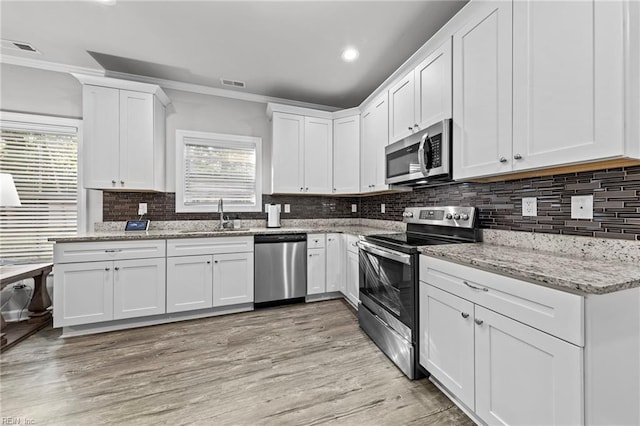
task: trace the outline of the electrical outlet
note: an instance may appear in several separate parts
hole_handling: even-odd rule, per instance
[[[147,203],[139,203],[138,214],[139,215],[141,216],[147,214]]]
[[[352,213],[356,213],[357,211],[357,204],[352,204],[351,207],[351,211]]]
[[[381,213],[385,213],[385,204],[383,203],[379,206],[381,206],[380,209]]]
[[[522,198],[522,215],[523,217],[530,216],[537,216],[537,198],[535,197],[524,197],[526,198]]]
[[[593,195],[587,195],[585,196],[571,196],[571,219],[584,219],[593,220]]]
[[[284,213],[290,213],[290,204],[284,204]]]

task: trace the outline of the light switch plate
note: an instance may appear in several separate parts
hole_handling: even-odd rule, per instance
[[[352,204],[351,207],[351,211],[352,213],[356,213],[357,211],[357,204]]]
[[[593,195],[586,195],[584,196],[571,196],[571,219],[584,219],[593,220]]]
[[[523,217],[530,216],[537,216],[537,198],[535,197],[526,197],[522,199],[522,215]]]
[[[290,213],[290,204],[284,204],[284,212],[286,213]]]
[[[147,214],[147,203],[139,203],[138,214],[139,215],[141,216]]]
[[[385,204],[383,203],[379,206],[381,206],[380,209],[381,213],[385,213]]]

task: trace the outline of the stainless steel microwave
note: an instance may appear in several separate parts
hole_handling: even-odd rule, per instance
[[[386,176],[385,183],[395,185],[424,185],[451,180],[451,143],[452,123],[451,119],[446,119],[390,145],[385,148],[386,164]]]

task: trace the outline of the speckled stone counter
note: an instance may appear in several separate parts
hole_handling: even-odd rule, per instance
[[[194,221],[183,223],[177,223],[155,224],[158,228],[147,231],[135,231],[127,232],[123,231],[124,223],[116,223],[96,227],[101,231],[74,236],[53,238],[49,240],[58,243],[132,240],[192,238],[215,237],[244,236],[275,234],[310,233],[342,233],[365,236],[374,234],[400,232],[404,230],[404,224],[396,222],[384,221],[369,221],[363,225],[353,221],[300,220],[283,222],[283,226],[279,228],[251,227],[242,227],[235,230],[220,230],[216,221]],[[253,221],[241,225],[256,225]]]
[[[562,290],[584,294],[604,294],[632,288],[640,287],[640,242],[635,242],[604,240],[586,237],[546,236],[536,243],[528,233],[485,231],[484,243],[431,246],[420,247],[420,252],[426,255],[481,269],[487,271]],[[612,246],[616,246],[616,253],[611,251]]]

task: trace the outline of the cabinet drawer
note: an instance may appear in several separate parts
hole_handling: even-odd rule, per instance
[[[553,289],[454,263],[426,256],[420,256],[420,280],[518,321],[579,346],[584,346],[584,297]]]
[[[307,239],[307,247],[308,249],[319,248],[324,248],[325,246],[325,234],[308,234]]]
[[[218,238],[191,238],[167,240],[167,257],[177,256],[200,255],[230,253],[249,252],[253,252],[253,237],[222,237]]]
[[[166,244],[165,240],[137,240],[135,241],[82,242],[76,243],[58,243],[54,245],[54,263],[65,263],[116,260],[139,259],[165,257],[166,253]]]

